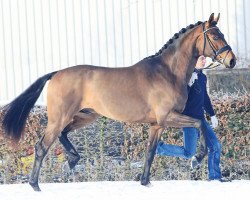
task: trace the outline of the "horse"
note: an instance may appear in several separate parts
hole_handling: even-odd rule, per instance
[[[168,127],[194,127],[202,131],[201,121],[182,114],[188,96],[187,89],[187,85],[199,56],[202,55],[213,58],[228,68],[233,68],[236,63],[236,58],[231,48],[227,43],[217,25],[220,15],[215,18],[212,12],[208,21],[198,22],[182,29],[171,38],[156,54],[148,57],[129,67],[114,68],[86,65],[78,65],[49,73],[39,78],[28,88],[20,95],[9,104],[5,106],[5,112],[3,120],[3,125],[6,137],[10,138],[14,143],[18,143],[21,137],[24,133],[25,122],[31,109],[34,105],[43,89],[46,82],[49,81],[47,92],[47,105],[48,121],[47,126],[43,135],[35,145],[35,159],[32,171],[30,176],[29,183],[35,191],[40,191],[38,180],[41,166],[44,158],[52,144],[58,137],[68,154],[70,167],[74,167],[80,157],[67,137],[69,132],[89,124],[96,120],[100,116],[104,116],[118,121],[134,123],[148,123],[150,126],[143,172],[140,179],[142,185],[148,185],[150,182],[149,178],[151,165],[153,161],[157,144],[164,129]]]

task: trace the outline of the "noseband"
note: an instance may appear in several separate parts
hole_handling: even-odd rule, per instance
[[[205,30],[205,23],[203,23],[203,29],[204,39],[203,54],[204,56],[204,53],[206,45],[206,41],[208,41],[208,43],[212,50],[214,54],[214,56],[212,58],[213,61],[217,61],[221,63],[221,62],[215,59],[219,56],[218,55],[226,51],[228,51],[224,59],[223,60],[222,64],[224,64],[224,61],[230,51],[232,50],[230,46],[228,45],[226,45],[218,50],[217,51],[214,45],[210,39],[207,34],[207,32],[213,29],[219,29],[219,28],[214,26],[214,27],[209,28]]]

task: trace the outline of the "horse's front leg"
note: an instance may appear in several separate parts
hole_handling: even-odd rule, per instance
[[[143,173],[141,177],[141,184],[143,185],[147,185],[149,182],[150,168],[153,161],[157,145],[158,142],[164,129],[163,127],[156,125],[158,126],[151,126],[149,131],[149,136],[146,153],[146,159],[145,161]]]
[[[205,131],[204,133],[205,130],[200,120],[175,112],[171,112],[170,114],[165,117],[160,117],[158,118],[158,122],[161,126],[168,127],[175,127],[180,128],[189,127],[193,127],[198,128],[201,134],[201,140],[200,138],[201,143],[201,147],[199,150],[199,151],[196,156],[198,162],[201,162],[207,154],[207,148],[204,135]]]
[[[203,125],[200,120],[175,112],[173,112],[173,114],[172,112],[167,120],[171,120],[170,121],[166,123],[169,125],[173,124],[171,125],[182,128],[183,127],[193,127],[198,128],[201,134],[200,141],[200,148],[197,152],[196,157],[198,162],[200,163],[208,153],[207,146],[205,140],[205,133],[206,129],[204,129]]]
[[[177,112],[170,112],[168,115],[164,116],[159,116],[157,120],[159,125],[165,127],[173,127],[180,128],[189,127],[193,127],[198,129],[202,132],[203,131],[203,127],[200,120],[193,118]]]

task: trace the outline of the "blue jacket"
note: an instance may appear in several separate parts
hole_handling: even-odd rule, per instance
[[[211,102],[206,89],[207,78],[205,74],[203,74],[201,70],[196,70],[194,71],[198,73],[198,79],[196,79],[194,83],[190,88],[188,85],[188,99],[186,103],[185,110],[184,108],[183,114],[198,119],[205,119],[204,112],[205,114],[205,111],[211,116],[215,115]]]

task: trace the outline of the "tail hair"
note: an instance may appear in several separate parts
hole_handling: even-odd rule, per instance
[[[53,75],[58,72],[53,72],[43,76],[38,79],[28,88],[26,90],[10,103],[3,108],[4,112],[3,123],[3,127],[5,131],[5,134],[10,138],[16,141],[19,141],[24,131],[25,124],[29,114],[32,108],[39,97],[47,81],[51,79]]]

